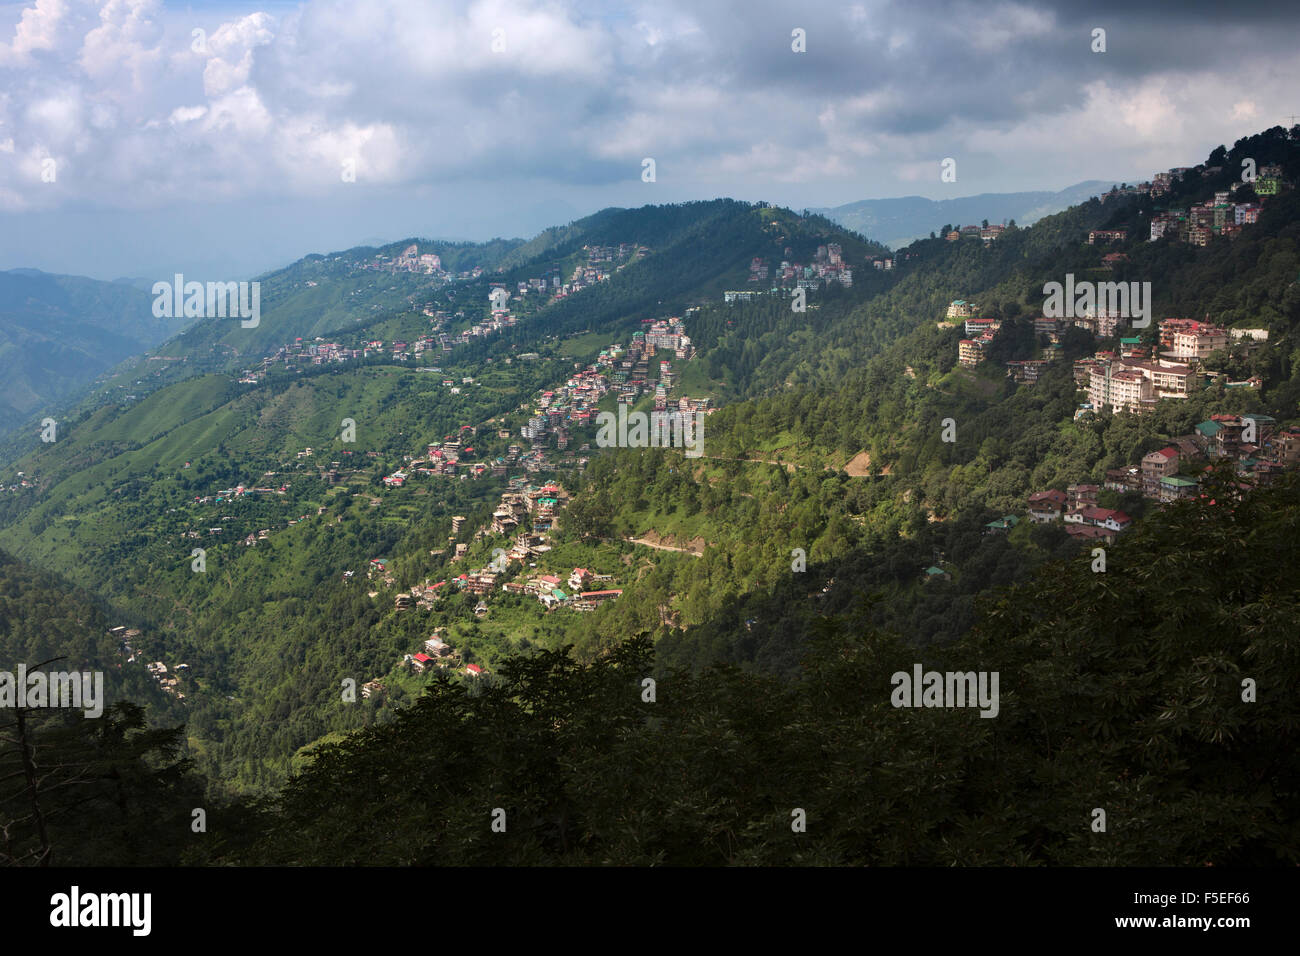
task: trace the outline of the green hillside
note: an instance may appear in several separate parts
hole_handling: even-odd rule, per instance
[[[52,275],[34,270],[0,271],[0,419],[6,432],[29,419],[56,416],[67,402],[77,397],[94,379],[125,358],[143,352],[175,334],[178,324],[153,317],[147,295],[125,283],[108,283],[75,276]]]
[[[351,862],[364,844],[387,862],[504,862],[454,835],[503,779],[534,781],[513,807],[534,837],[513,862],[755,862],[916,863],[991,862],[1260,861],[1279,841],[1295,788],[1284,781],[1230,840],[1197,838],[1192,793],[1208,786],[1215,821],[1242,810],[1231,774],[1261,771],[1256,741],[1289,730],[1285,713],[1232,711],[1229,677],[1259,664],[1275,687],[1294,670],[1282,647],[1248,638],[1294,610],[1294,595],[1263,556],[1286,542],[1297,490],[1292,479],[1215,460],[1189,466],[1205,497],[1166,507],[1131,490],[1099,489],[1095,503],[1135,522],[1106,545],[1107,574],[1089,570],[1098,540],[1026,518],[1030,493],[1104,482],[1219,415],[1263,414],[1280,430],[1300,421],[1295,335],[1300,327],[1300,200],[1292,187],[1267,197],[1257,222],[1203,246],[1147,238],[1153,214],[1213,199],[1242,154],[1300,181],[1300,146],[1279,129],[1246,139],[1188,172],[1160,202],[1135,194],[1095,199],[994,238],[924,239],[895,254],[820,217],[728,200],[602,212],[530,239],[454,245],[421,240],[311,257],[264,278],[260,326],[207,318],[84,396],[51,443],[14,439],[0,456],[0,549],[103,600],[139,633],[140,661],[187,664],[183,702],[136,668],[133,684],[155,691],[151,720],[186,724],[187,746],[214,799],[280,794],[232,858],[262,862]],[[1082,410],[1073,364],[1123,343],[1076,327],[1038,332],[1044,284],[1066,276],[1151,283],[1153,323],[1137,344],[1155,347],[1159,320],[1184,316],[1268,335],[1215,350],[1184,400],[1162,400],[1141,415]],[[915,658],[1006,670],[1006,721],[973,721],[971,755],[925,750],[939,718],[898,719],[884,689],[855,711],[854,700]],[[1131,694],[1122,674],[1143,671],[1146,626],[1128,607],[1223,607],[1213,701],[1189,690],[1207,663],[1181,659]],[[611,779],[646,789],[626,813],[656,816],[720,799],[715,784],[687,779],[656,788],[627,769],[660,759],[672,733],[687,739],[673,766],[725,765],[747,798],[690,829],[647,829],[619,811]],[[601,447],[596,415],[620,408],[687,405],[704,421],[698,457],[680,448]],[[394,847],[336,787],[357,772],[416,781],[410,812],[442,820],[408,848]],[[1069,828],[1072,780],[1152,831],[1129,851],[1099,850]],[[807,773],[828,832],[814,849],[764,835]],[[1209,529],[1231,538],[1242,577],[1215,583],[1215,598],[1157,589],[1150,574],[1211,581]],[[1154,771],[1134,726],[1164,733],[1162,700],[1192,711],[1152,753],[1179,769],[1207,759],[1208,770],[1163,777],[1158,797],[1131,782]],[[957,362],[964,331],[946,312],[959,298],[1001,324],[972,368]],[[827,808],[869,773],[885,811],[878,822],[842,817]],[[647,720],[627,688],[651,675],[664,687],[663,723]],[[1151,654],[1176,654],[1186,614],[1156,628]],[[501,733],[519,737],[490,768],[464,757]],[[1055,354],[1032,385],[1012,381],[1006,363]],[[818,726],[806,753],[761,728]],[[442,260],[441,272],[397,268],[409,246]],[[1242,730],[1241,749],[1216,752],[1212,721]],[[1012,806],[1040,783],[1037,831]],[[735,728],[734,748],[718,756],[709,720]],[[889,837],[888,820],[922,819],[912,842]],[[1176,821],[1153,822],[1153,799],[1181,807]],[[813,771],[814,755],[841,751],[858,757]],[[977,780],[970,763],[994,752],[1002,764]],[[287,845],[294,827],[312,831],[311,850]],[[1091,230],[1123,230],[1113,244],[1089,244]],[[765,762],[782,769],[769,787],[754,776]],[[581,792],[592,806],[574,823],[570,803]],[[1027,714],[1049,714],[1041,739]],[[1233,512],[1208,504],[1245,494]]]

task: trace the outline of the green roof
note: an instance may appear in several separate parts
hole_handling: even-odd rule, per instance
[[[1198,483],[1193,479],[1176,475],[1161,478],[1161,483],[1176,487],[1196,487]]]
[[[1141,341],[1140,337],[1129,337],[1127,338],[1121,338],[1119,342],[1123,345],[1138,345]]]
[[[1210,421],[1198,423],[1195,427],[1196,431],[1206,437],[1213,437],[1217,434],[1221,427],[1218,422]]]
[[[1244,413],[1241,417],[1255,420],[1258,423],[1270,424],[1276,422],[1276,419],[1268,415],[1260,413]]]
[[[993,521],[986,523],[985,527],[990,528],[1010,528],[1015,526],[1020,521],[1019,517],[1012,515],[1008,515]]]
[[[924,571],[927,575],[944,575],[948,573],[937,566],[931,566]]]

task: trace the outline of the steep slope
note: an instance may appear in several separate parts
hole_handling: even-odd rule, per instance
[[[1295,577],[1277,555],[1294,555],[1300,488],[1293,480],[1230,509],[1190,501],[1159,516],[1113,549],[1114,573],[1095,574],[1084,556],[1050,566],[1021,587],[987,601],[969,638],[923,653],[846,615],[825,622],[793,680],[699,666],[658,673],[656,695],[645,696],[643,676],[656,670],[651,642],[635,639],[584,666],[561,652],[511,661],[487,689],[438,681],[395,721],[315,747],[303,770],[260,815],[253,845],[231,855],[243,863],[284,865],[542,865],[1135,866],[1290,866],[1297,862],[1297,702],[1291,693],[1262,690],[1290,688],[1299,676],[1290,634],[1300,607]],[[922,707],[899,693],[899,675],[910,678],[915,668],[985,681],[980,699]],[[488,839],[487,807],[502,807],[512,840]],[[1097,807],[1104,808],[1111,840],[1088,830]],[[357,788],[356,780],[399,782],[391,787]],[[1259,704],[1242,685],[1259,686]]]
[[[232,357],[215,348],[231,328],[195,332],[212,357],[207,375],[199,361],[138,398],[85,409],[56,442],[13,462],[0,519],[0,544],[113,597],[140,620],[160,658],[183,656],[197,670],[190,725],[205,768],[240,789],[278,786],[299,749],[325,736],[385,721],[430,682],[403,659],[443,632],[465,665],[492,673],[513,655],[575,645],[579,658],[597,659],[631,634],[655,638],[661,667],[728,661],[791,675],[823,616],[861,608],[861,621],[919,646],[947,643],[971,631],[979,595],[992,586],[1026,581],[1043,563],[1077,557],[1080,546],[1055,524],[992,534],[987,526],[1041,485],[1098,480],[1108,467],[1128,466],[1212,412],[1263,410],[1290,420],[1296,296],[1277,276],[1295,267],[1296,197],[1285,192],[1234,242],[1203,249],[1141,241],[1149,210],[1135,197],[1088,202],[992,241],[920,241],[878,269],[867,265],[883,251],[822,219],[730,201],[607,212],[549,233],[515,266],[503,251],[498,272],[456,282],[360,269],[356,263],[304,261],[294,296],[326,295],[344,317],[346,295],[370,303],[344,343],[427,334],[436,320],[454,334],[486,319],[489,283],[503,283],[514,322],[414,362],[381,351],[343,363],[314,365],[297,349],[259,366],[255,350]],[[1268,328],[1269,346],[1223,366],[1259,372],[1262,390],[1209,390],[1138,419],[1110,416],[1078,421],[1070,360],[1098,346],[1081,332],[1064,336],[1062,360],[1031,388],[1014,386],[1001,363],[1037,346],[1029,318],[1042,304],[1042,284],[1071,272],[1099,276],[1110,248],[1130,256],[1107,274],[1152,280],[1157,318],[1178,309]],[[642,447],[599,452],[593,423],[572,422],[562,446],[509,450],[575,373],[664,314],[683,315],[698,356],[643,355],[647,367],[669,356],[682,378],[668,400],[705,393],[729,403],[708,418],[702,458]],[[533,574],[561,583],[575,568],[596,575],[618,599],[580,611],[544,605],[535,594],[466,580],[517,542],[496,513],[508,490],[555,481],[572,495],[541,548],[516,561],[502,580],[519,587]],[[863,280],[810,293],[805,311],[749,279],[752,261],[803,260],[835,243]],[[955,368],[959,329],[939,326],[949,301],[967,297],[1006,325],[980,369]],[[566,297],[530,293],[518,284],[588,266],[591,246],[628,246],[596,281]],[[432,462],[426,444],[454,442],[475,470],[398,478]],[[1123,227],[1132,238],[1114,247],[1088,246],[1088,230]],[[345,680],[382,689],[362,702],[339,694]],[[942,563],[948,580],[924,584],[920,569]],[[1220,185],[1199,170],[1188,199]],[[750,302],[718,302],[732,288],[758,292]],[[285,325],[320,320],[297,308]],[[616,407],[616,387],[601,397],[601,411]],[[956,422],[956,442],[941,438],[945,420]]]
[[[52,275],[33,270],[0,271],[0,421],[6,431],[33,415],[50,414],[116,363],[143,352],[176,333],[177,323],[154,318],[147,294],[127,284],[102,282],[75,276]]]

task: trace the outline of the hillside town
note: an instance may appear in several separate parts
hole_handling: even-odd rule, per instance
[[[1223,377],[1222,373],[1202,368],[1211,354],[1237,344],[1249,351],[1261,348],[1269,337],[1266,329],[1227,329],[1207,322],[1186,318],[1166,318],[1159,322],[1159,341],[1154,349],[1143,346],[1139,335],[1119,338],[1119,352],[1099,350],[1093,356],[1075,361],[1073,371],[1077,385],[1088,392],[1088,402],[1080,407],[1081,413],[1109,407],[1118,412],[1141,414],[1163,398],[1182,399]],[[1068,320],[1041,316],[1033,319],[1035,333],[1049,340],[1036,359],[1006,361],[1007,374],[1019,384],[1034,385],[1045,367],[1059,360],[1063,332],[1070,327],[1080,328],[1100,339],[1112,338],[1122,331],[1127,320],[1114,312],[1101,312]],[[996,319],[967,317],[963,319],[966,337],[958,341],[958,362],[961,367],[973,368],[985,361],[985,351],[1003,324]],[[970,316],[975,310],[973,303],[955,299],[948,308],[948,320]],[[1240,381],[1225,381],[1225,387],[1261,387],[1256,377]],[[954,327],[953,321],[937,323],[942,327]]]
[[[534,598],[546,612],[562,609],[587,613],[622,595],[622,588],[599,587],[614,580],[614,575],[600,574],[586,568],[573,568],[566,576],[542,568],[552,548],[549,537],[570,494],[553,481],[536,487],[518,476],[510,480],[488,524],[474,531],[474,541],[504,538],[509,548],[494,548],[494,559],[486,565],[434,583],[428,579],[393,598],[397,613],[417,609],[434,610],[451,595],[464,592],[478,599],[473,612],[480,619],[490,614],[493,594]],[[449,641],[448,628],[438,627],[419,649],[406,654],[397,665],[419,675],[437,668],[456,671],[467,677],[481,677],[489,672],[480,664],[465,662],[461,653]],[[456,540],[466,520],[463,516],[454,516],[448,543],[453,549],[452,564],[464,560],[470,545]],[[366,572],[368,580],[378,576],[387,587],[394,583],[385,558],[374,558]],[[362,686],[364,698],[385,689],[384,681],[375,679]],[[430,552],[436,556],[447,553],[443,549]]]
[[[572,439],[572,429],[592,425],[599,402],[608,394],[615,393],[620,404],[632,405],[645,395],[652,395],[655,411],[677,410],[684,414],[697,412],[712,413],[713,407],[711,399],[682,396],[673,401],[668,394],[677,384],[678,373],[672,362],[687,362],[696,354],[680,316],[644,321],[645,328],[633,333],[627,349],[615,342],[600,352],[595,361],[584,368],[575,367],[575,374],[555,389],[540,392],[528,422],[521,427],[521,435],[537,448],[554,439],[557,448],[564,450]],[[655,360],[656,351],[673,350],[674,360]]]
[[[1204,247],[1216,236],[1231,239],[1236,238],[1245,225],[1256,223],[1264,203],[1271,197],[1292,185],[1283,178],[1281,165],[1271,164],[1260,167],[1253,179],[1233,183],[1228,190],[1217,191],[1212,199],[1183,208],[1173,207],[1158,210],[1151,220],[1149,230],[1149,242],[1168,237],[1173,241]],[[1155,175],[1151,181],[1113,188],[1099,198],[1105,202],[1124,196],[1149,196],[1154,199],[1169,193],[1173,184],[1191,171],[1189,167],[1176,167]],[[1121,241],[1128,236],[1122,231],[1093,233],[1102,241]],[[1222,172],[1222,167],[1208,166],[1201,171],[1201,177],[1208,178]],[[1235,202],[1231,198],[1245,189],[1253,196],[1245,201]]]
[[[729,290],[723,292],[724,304],[753,301],[757,296],[786,294],[795,289],[814,291],[832,283],[838,283],[847,289],[853,286],[853,270],[845,258],[840,244],[831,243],[817,246],[812,263],[806,265],[797,261],[792,261],[793,249],[788,246],[784,251],[784,257],[777,264],[762,256],[754,256],[750,262],[748,280],[750,284],[771,284],[765,289]],[[893,258],[875,258],[874,263],[877,269],[893,269]]]
[[[990,224],[986,222],[981,225],[975,225],[957,226],[944,234],[943,238],[947,241],[974,240],[980,240],[986,245],[1000,238],[1009,226],[1001,224]],[[1010,225],[1014,226],[1014,220]]]
[[[1006,514],[985,524],[985,534],[1007,533],[1024,520],[1037,524],[1059,522],[1071,538],[1110,544],[1134,525],[1134,519],[1122,510],[1099,506],[1101,491],[1138,495],[1158,507],[1201,496],[1199,476],[1226,468],[1233,474],[1235,485],[1243,491],[1266,485],[1285,470],[1300,467],[1300,426],[1280,427],[1273,417],[1255,412],[1239,416],[1216,414],[1195,426],[1191,434],[1173,439],[1167,445],[1144,455],[1138,466],[1106,470],[1103,484],[1074,483],[1062,490],[1051,488],[1029,494],[1025,502],[1025,515]],[[922,581],[947,580],[951,575],[938,565],[923,570]]]

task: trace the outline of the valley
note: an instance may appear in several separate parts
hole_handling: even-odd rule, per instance
[[[491,862],[578,861],[588,851],[634,862],[748,860],[717,850],[720,829],[753,829],[806,778],[825,802],[849,788],[873,794],[879,818],[836,810],[835,831],[895,863],[964,862],[996,857],[965,807],[1002,807],[998,836],[1030,860],[1082,861],[1087,851],[1013,821],[1011,778],[1048,777],[1045,815],[1061,820],[1071,781],[1141,803],[1123,780],[1153,759],[1135,736],[1160,731],[1166,753],[1201,746],[1199,715],[1175,735],[1159,713],[1224,713],[1232,697],[1195,698],[1192,662],[1146,677],[1137,661],[1194,642],[1223,675],[1264,668],[1278,682],[1294,670],[1277,641],[1298,597],[1293,583],[1264,567],[1300,511],[1300,374],[1295,365],[1300,314],[1300,147],[1280,129],[1249,138],[1159,190],[1097,196],[1033,224],[923,238],[895,252],[817,215],[730,200],[607,210],[531,239],[475,245],[413,241],[311,256],[261,279],[259,323],[204,318],[86,388],[60,415],[56,441],[12,437],[0,456],[0,550],[28,605],[0,632],[5,656],[29,658],[51,648],[34,623],[37,607],[86,606],[53,619],[72,663],[109,670],[109,703],[138,702],[155,726],[181,726],[195,786],[229,816],[227,841],[193,862],[353,862],[481,861],[453,824],[504,780],[527,789],[535,845]],[[897,719],[884,676],[920,657],[1002,672],[1000,718],[932,732],[940,717],[923,709]],[[1212,230],[1202,245],[1149,231],[1227,190],[1241,154],[1275,166],[1279,185],[1242,229]],[[366,815],[340,781],[378,767],[445,799],[446,814],[410,847]],[[1046,287],[1069,274],[1148,282],[1149,328],[1124,316],[1045,315]],[[634,782],[657,809],[719,798],[715,783],[693,777],[722,766],[748,807],[663,832],[623,817]],[[648,442],[601,422],[639,414],[697,421],[701,446]],[[1257,768],[1264,741],[1288,716],[1225,717],[1248,739],[1241,761]],[[1208,529],[1235,536],[1233,571],[1216,585]],[[563,786],[582,792],[585,837],[547,816],[577,800]],[[643,721],[631,680],[658,682],[655,718]],[[1239,859],[1255,858],[1270,839],[1251,817]],[[1093,734],[1115,742],[1064,752],[1060,739]],[[1201,784],[1178,778],[1166,798],[1191,801]],[[490,752],[511,769],[498,779],[470,753]],[[1180,831],[1177,860],[1211,852]],[[406,832],[426,817],[389,797]],[[1191,607],[1223,629],[1190,635]],[[415,738],[439,742],[424,764],[408,752]],[[1151,842],[1103,857],[1113,864],[1153,851]],[[1041,747],[1034,714],[1049,722],[1056,742]],[[299,851],[289,837],[299,827],[319,842]],[[772,728],[799,727],[807,753]],[[804,860],[861,861],[830,848]],[[969,768],[987,758],[998,770],[977,780]],[[757,839],[764,860],[786,851]]]

